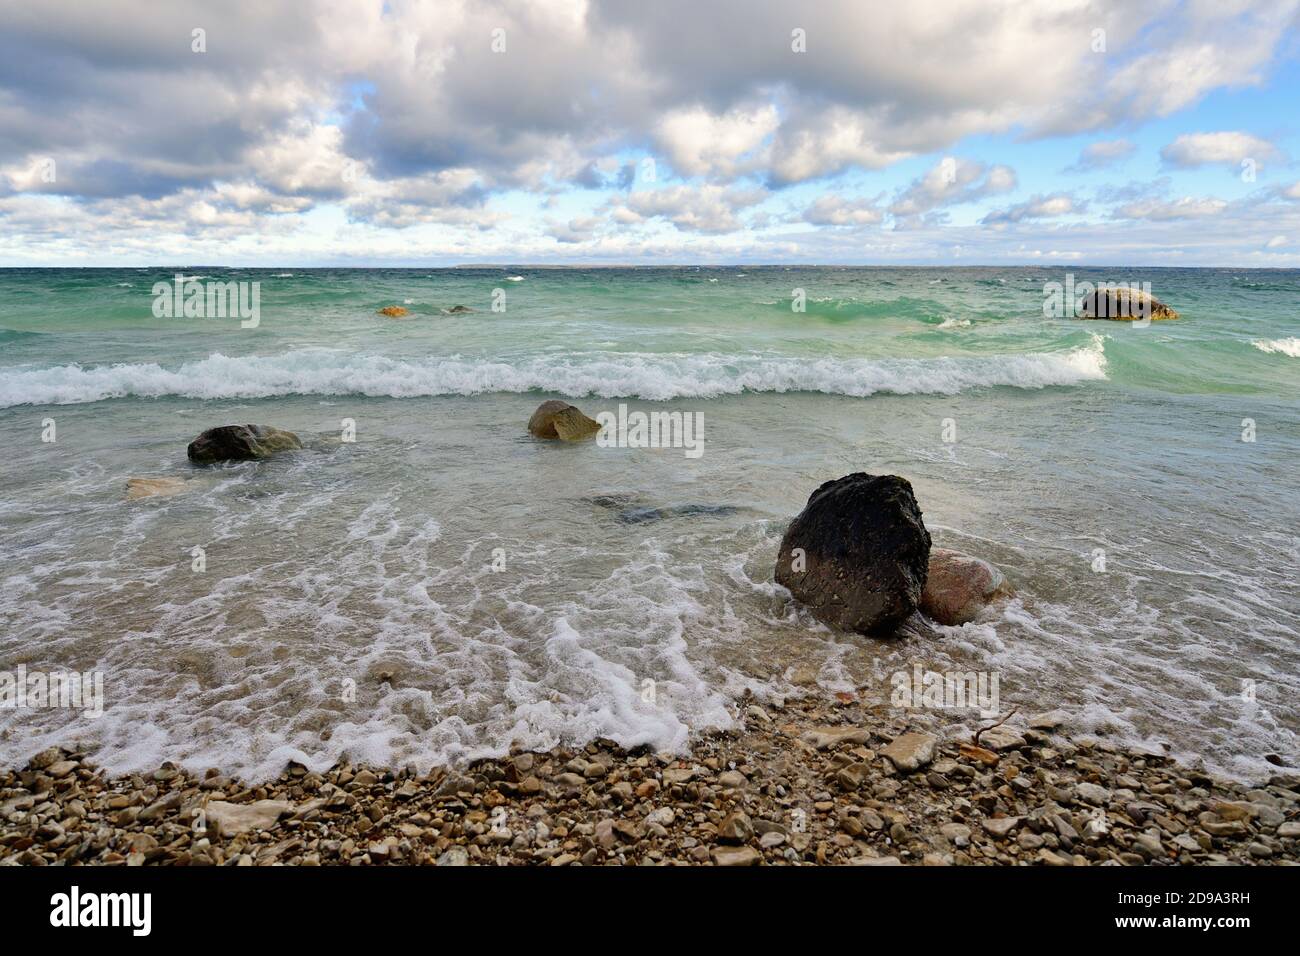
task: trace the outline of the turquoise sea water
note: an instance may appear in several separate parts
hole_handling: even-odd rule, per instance
[[[1065,281],[1066,269],[783,268],[348,270],[185,269],[0,270],[0,436],[6,455],[0,510],[0,668],[102,670],[107,713],[96,721],[65,711],[0,709],[0,764],[19,761],[50,743],[84,740],[112,770],[150,767],[165,759],[265,776],[293,758],[320,767],[339,757],[417,765],[601,736],[673,750],[695,730],[730,723],[737,695],[850,689],[887,699],[890,675],[913,665],[999,673],[1002,707],[1069,712],[1077,729],[1156,746],[1237,776],[1265,773],[1268,753],[1295,764],[1300,720],[1297,461],[1300,457],[1300,272],[1233,270],[1072,270],[1075,281],[1145,282],[1183,317],[1143,326],[1043,316],[1044,284]],[[771,582],[782,527],[821,482],[859,469],[911,479],[935,541],[997,562],[1018,590],[1015,600],[960,629],[913,621],[895,642],[826,632]],[[704,420],[705,453],[534,442],[523,428],[534,407],[559,396],[594,414],[619,408],[691,412]],[[309,448],[269,462],[194,470],[184,447],[204,427],[245,420],[295,430]],[[152,286],[177,274],[260,284],[260,320],[154,317]],[[184,495],[127,501],[124,482],[133,475],[192,478]],[[405,320],[375,315],[388,304],[410,309]],[[356,442],[340,442],[345,418],[355,423]]]

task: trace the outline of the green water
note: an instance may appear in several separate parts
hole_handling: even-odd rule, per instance
[[[1225,270],[1073,270],[1075,281],[1147,282],[1182,318],[1143,326],[1043,316],[1044,285],[1065,280],[1063,270],[785,268],[361,270],[231,270],[189,266],[162,270],[0,270],[0,438],[8,452],[1,515],[0,666],[104,671],[107,713],[94,721],[63,711],[0,711],[0,762],[15,762],[51,743],[85,739],[111,769],[146,768],[164,759],[268,775],[290,758],[325,766],[342,753],[376,762],[425,764],[597,736],[680,749],[694,729],[728,725],[739,692],[796,693],[813,673],[822,688],[888,694],[888,676],[914,662],[998,673],[1004,707],[1067,710],[1078,729],[1160,747],[1239,776],[1266,772],[1265,754],[1297,758],[1297,454],[1300,450],[1300,272]],[[1017,599],[963,628],[935,628],[918,618],[892,643],[828,633],[771,583],[782,528],[820,482],[856,470],[899,473],[912,481],[936,542],[994,560],[1017,587]],[[530,440],[523,427],[536,404],[557,396],[598,411],[671,410],[702,416],[705,451],[554,445]],[[254,421],[298,431],[308,450],[269,462],[195,471],[185,462],[184,445],[206,426]],[[259,284],[259,319],[155,317],[152,286],[177,274]],[[128,476],[192,477],[185,495],[125,501]],[[390,304],[411,310],[404,320],[375,315]],[[204,548],[206,571],[192,571],[192,548]],[[345,419],[355,423],[356,442],[339,442]]]

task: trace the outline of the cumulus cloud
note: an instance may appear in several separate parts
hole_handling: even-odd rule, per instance
[[[1164,113],[1216,89],[1258,82],[1295,12],[1296,0],[1240,0],[1234,4],[1142,5],[1103,0],[1084,6],[1036,0],[992,9],[984,0],[919,0],[885,10],[854,4],[814,5],[798,11],[810,52],[790,49],[791,7],[781,0],[628,4],[610,0],[394,0],[385,4],[306,0],[289,10],[250,0],[221,4],[179,0],[160,7],[145,0],[117,0],[86,6],[55,2],[28,9],[13,3],[0,11],[0,165],[44,151],[99,154],[141,170],[136,178],[118,177],[117,189],[134,192],[153,175],[162,189],[248,175],[259,151],[294,127],[337,120],[344,138],[330,147],[367,164],[381,178],[400,178],[469,166],[487,182],[538,187],[569,165],[578,182],[594,154],[647,139],[688,176],[730,175],[745,156],[754,155],[774,184],[796,183],[853,167],[878,168],[901,158],[942,149],[964,136],[1022,128],[1033,134],[1090,129]],[[1107,30],[1107,53],[1098,56],[1086,41],[1098,27]],[[206,28],[206,53],[191,52],[191,29]],[[1024,51],[1034,50],[1034,69],[1026,69]],[[297,133],[309,145],[319,134]]]
[[[1131,181],[1122,185],[1109,184],[1097,188],[1094,194],[1098,202],[1105,204],[1113,204],[1162,197],[1168,194],[1172,181],[1167,175],[1150,181]]]
[[[1144,51],[1117,65],[1107,83],[1105,98],[1112,107],[1119,104],[1132,116],[1165,116],[1193,104],[1215,88],[1238,89],[1262,84],[1262,67],[1269,61],[1281,38],[1294,27],[1297,5],[1291,0],[1275,3],[1234,2],[1221,4],[1215,0],[1201,0],[1172,7],[1178,24],[1143,22],[1138,29],[1148,31]]]
[[[659,122],[654,134],[654,139],[676,171],[685,176],[716,176],[729,179],[741,172],[755,169],[762,157],[754,155],[780,124],[774,105],[766,104],[751,110],[737,110],[721,115],[715,115],[698,106],[668,113]]]
[[[1008,225],[1032,219],[1040,219],[1060,217],[1081,211],[1085,204],[1081,204],[1067,193],[1056,193],[1048,195],[1037,195],[1026,201],[989,213],[980,222],[986,225]]]
[[[941,207],[970,202],[1013,190],[1017,184],[1016,171],[1005,165],[991,165],[959,158],[945,157],[898,195],[889,207],[889,212],[897,218],[915,217]]]
[[[835,194],[825,194],[819,198],[803,212],[803,220],[814,225],[848,226],[861,226],[879,223],[883,217],[882,212],[873,201],[865,199],[849,200]]]
[[[776,185],[786,185],[814,179],[855,167],[870,169],[883,168],[912,154],[909,150],[887,148],[873,132],[872,124],[847,109],[835,108],[815,113],[806,119],[797,120],[782,127],[776,136],[771,155],[770,177]]]
[[[1162,149],[1160,154],[1163,161],[1170,166],[1184,168],[1193,168],[1205,165],[1225,165],[1234,169],[1239,168],[1243,160],[1253,160],[1258,164],[1279,159],[1280,153],[1271,142],[1250,134],[1238,131],[1221,131],[1223,132],[1183,134]]]
[[[1102,140],[1090,144],[1082,150],[1076,162],[1065,171],[1069,172],[1090,172],[1117,165],[1132,156],[1136,152],[1137,146],[1126,138],[1115,140]]]
[[[1153,221],[1168,221],[1203,218],[1218,215],[1228,206],[1228,202],[1215,198],[1199,198],[1186,196],[1176,200],[1146,199],[1125,204],[1117,208],[1112,214],[1114,218],[1125,219],[1141,219]]]
[[[474,226],[481,229],[490,228],[505,218],[503,214],[490,211],[486,206],[488,195],[475,172],[468,169],[451,169],[428,175],[386,180],[361,179],[357,182],[355,193],[343,203],[350,219],[393,228],[404,228],[423,223],[443,223]]]
[[[626,194],[603,211],[615,226],[635,226],[658,218],[694,236],[724,236],[762,220],[764,191],[802,185],[845,191],[842,183],[909,158],[940,156],[965,137],[1107,135],[1194,105],[1209,93],[1262,85],[1293,25],[1300,0],[1063,3],[1047,0],[991,5],[985,0],[911,0],[906,4],[810,4],[794,9],[787,0],[662,0],[654,5],[602,0],[305,0],[288,8],[258,1],[104,0],[90,5],[53,0],[40,4],[0,3],[0,217],[21,237],[35,236],[37,208],[58,228],[80,219],[84,247],[93,248],[113,209],[140,227],[139,249],[160,237],[157,215],[189,216],[210,229],[282,234],[320,204],[345,212],[350,231],[463,227],[444,247],[458,254],[507,220],[492,197],[511,190]],[[900,226],[923,231],[946,207],[1008,193],[1016,184],[1010,166],[960,163],[955,181],[935,183],[929,174],[897,194],[888,209]],[[536,216],[509,236],[547,248],[609,239],[609,229],[578,227],[588,215],[557,222]],[[871,205],[813,198],[802,219],[816,226],[871,225]],[[1240,145],[1179,139],[1166,148],[1171,169],[1239,156]],[[1132,144],[1112,138],[1085,147],[1075,167],[1093,170],[1120,161]],[[640,160],[661,160],[668,182],[637,179]],[[366,231],[373,248],[408,249],[409,239],[379,240]],[[790,48],[794,25],[806,30],[807,53]],[[206,30],[204,53],[193,50],[195,28]],[[1105,53],[1092,49],[1096,30],[1105,31]],[[45,159],[57,162],[57,178],[41,174]],[[189,223],[177,223],[175,235],[193,236]],[[1019,222],[1041,219],[1026,207]]]
[[[561,243],[570,244],[582,243],[590,240],[601,223],[601,219],[597,217],[578,217],[565,222],[549,221],[546,233]]]
[[[674,186],[651,191],[636,192],[627,196],[624,208],[640,220],[661,217],[672,223],[678,230],[716,234],[732,232],[743,228],[737,213],[741,210],[758,204],[766,198],[767,192],[761,189],[725,188],[717,185],[707,184],[699,186]]]

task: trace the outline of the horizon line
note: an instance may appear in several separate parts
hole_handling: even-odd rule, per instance
[[[1140,269],[1208,269],[1258,271],[1300,271],[1300,266],[1226,265],[1182,265],[1127,263],[1064,263],[1051,265],[1023,262],[949,264],[919,263],[676,263],[533,263],[490,262],[444,265],[300,265],[293,264],[243,265],[212,263],[192,263],[93,265],[0,265],[0,271],[29,269],[102,270],[124,269],[151,270],[208,268],[213,269],[269,270],[274,269],[325,270],[349,269],[360,270],[418,270],[441,271],[479,269],[571,270],[576,269],[823,269],[892,269],[903,268],[926,269],[974,269],[1011,268],[1046,269],[1075,268],[1086,269],[1117,268]]]

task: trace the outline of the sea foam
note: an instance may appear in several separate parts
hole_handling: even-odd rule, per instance
[[[85,403],[124,397],[160,398],[170,396],[203,399],[246,399],[298,394],[409,397],[540,391],[572,396],[627,397],[654,400],[715,397],[746,392],[815,392],[861,397],[877,394],[956,394],[976,388],[1001,386],[1030,389],[1074,385],[1106,378],[1103,337],[1095,335],[1090,345],[1067,351],[963,357],[864,359],[816,359],[766,355],[686,354],[593,352],[524,357],[510,361],[453,357],[406,360],[320,348],[301,349],[275,355],[232,357],[217,353],[171,370],[155,363],[85,366],[73,364],[42,368],[20,367],[0,370],[0,406]]]
[[[1266,353],[1277,353],[1286,355],[1293,358],[1300,358],[1300,337],[1292,337],[1270,340],[1257,340],[1252,342],[1254,347]]]

